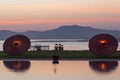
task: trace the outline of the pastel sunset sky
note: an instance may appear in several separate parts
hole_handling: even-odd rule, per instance
[[[51,29],[56,28],[63,25],[72,25],[74,24],[86,26],[91,26],[97,28],[107,29],[111,29],[120,30],[120,0],[0,0],[0,30],[7,30],[18,31],[37,30],[47,30]]]

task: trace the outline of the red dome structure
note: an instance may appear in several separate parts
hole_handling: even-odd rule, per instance
[[[94,36],[89,42],[89,48],[92,53],[98,56],[101,56],[102,57],[111,55],[115,52],[118,47],[118,41],[116,40],[117,39],[112,36],[113,35],[106,34],[101,34]]]
[[[11,37],[10,37],[4,42],[3,47],[3,51],[7,53],[8,55],[15,56],[23,55],[30,47],[31,42],[30,42],[29,38],[23,35],[15,35]]]

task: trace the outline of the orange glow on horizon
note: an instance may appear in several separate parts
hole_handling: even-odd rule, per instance
[[[31,30],[47,30],[51,29],[56,28],[56,24],[57,26],[66,25],[75,25],[73,24],[79,25],[92,26],[97,28],[110,29],[108,28],[115,29],[119,27],[120,17],[120,4],[119,6],[120,0],[80,0],[75,0],[77,1],[71,0],[49,0],[29,0],[31,1],[23,0],[19,0],[14,1],[6,0],[7,1],[2,1],[0,4],[1,5],[0,8],[0,29],[7,30],[12,30],[25,31],[30,29]],[[35,27],[31,26],[33,25],[35,25]],[[28,26],[29,24],[30,26]],[[19,26],[21,27],[18,27]]]
[[[58,23],[72,23],[72,24],[84,22],[82,23],[92,22],[90,23],[95,22],[119,22],[120,20],[120,19],[106,18],[91,18],[77,19],[63,19],[57,18],[59,19],[55,18],[57,19],[42,19],[44,20],[40,19],[42,20],[37,19],[31,20],[0,20],[0,25],[5,25],[18,24],[48,24],[53,23],[51,24]]]

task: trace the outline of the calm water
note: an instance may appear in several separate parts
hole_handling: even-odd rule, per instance
[[[120,62],[118,61],[60,61],[59,64],[52,64],[52,61],[0,61],[0,75],[1,75],[0,79],[3,80],[120,80],[120,65],[119,67]]]
[[[36,40],[31,40],[31,44],[32,46],[39,45],[44,45],[42,46],[46,45],[50,46],[50,50],[53,50],[54,49],[54,45],[56,44],[60,44],[64,45],[64,50],[89,50],[88,46],[88,42],[84,42],[80,40],[82,39],[42,39],[38,40],[40,39],[34,39]],[[2,48],[4,41],[0,41],[0,51],[3,51],[3,48]],[[119,45],[118,50],[120,50],[120,42]]]

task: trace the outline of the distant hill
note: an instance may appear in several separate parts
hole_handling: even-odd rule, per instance
[[[120,31],[114,30],[106,30],[98,29],[87,26],[80,26],[76,25],[73,25],[69,26],[62,26],[58,28],[52,30],[44,31],[29,31],[20,33],[11,31],[3,30],[0,31],[0,39],[5,39],[11,36],[11,35],[18,34],[23,34],[27,36],[32,39],[88,39],[88,40],[92,37],[97,34],[104,33],[110,34],[117,38],[118,39],[120,39]]]
[[[19,32],[15,32],[7,30],[0,30],[0,39],[5,39],[11,36],[12,35],[17,34]]]

